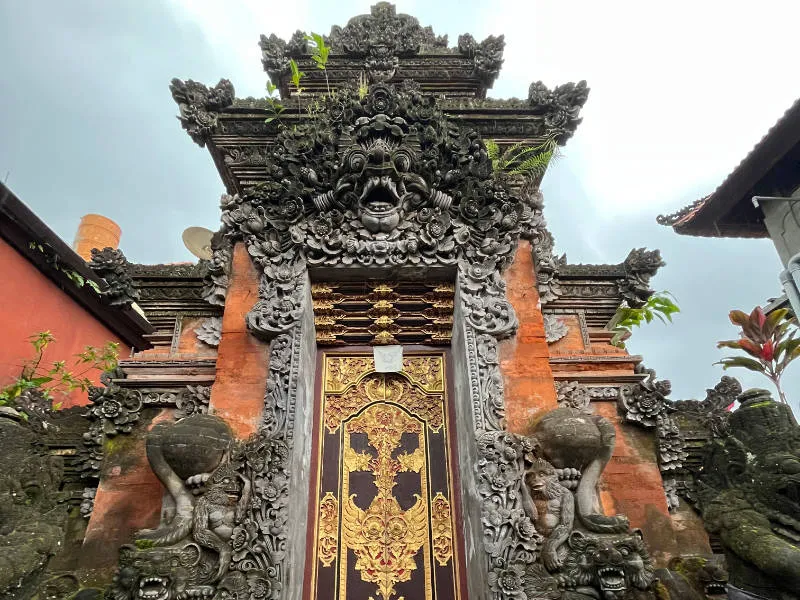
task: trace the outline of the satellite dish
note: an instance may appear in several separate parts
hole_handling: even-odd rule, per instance
[[[189,227],[183,231],[182,238],[184,244],[189,251],[200,259],[207,260],[211,260],[212,254],[211,243],[213,232],[203,227]]]

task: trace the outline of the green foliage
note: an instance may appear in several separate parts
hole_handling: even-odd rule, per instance
[[[323,70],[325,75],[327,92],[329,95],[331,92],[328,79],[327,69],[326,70],[330,49],[326,44],[323,36],[312,32],[311,34],[306,36],[306,39],[313,50],[312,57],[318,69]]]
[[[363,100],[367,95],[369,91],[369,86],[368,79],[366,73],[362,71],[359,75],[359,78],[357,83],[358,87],[358,93],[359,99]]]
[[[788,365],[800,356],[800,338],[796,337],[798,332],[797,324],[787,309],[777,309],[766,316],[760,307],[755,307],[749,315],[742,310],[733,310],[728,314],[732,323],[740,328],[740,338],[736,340],[724,340],[717,343],[717,348],[729,348],[743,352],[750,356],[740,356],[726,357],[714,364],[721,364],[724,370],[735,367],[742,368],[765,375],[775,386],[782,402],[788,403],[781,386],[781,378]]]
[[[298,94],[302,94],[303,90],[301,86],[301,81],[305,74],[304,72],[300,71],[298,65],[294,59],[290,59],[291,76],[291,80],[296,89]]]
[[[265,99],[267,103],[267,108],[269,115],[265,121],[267,124],[273,121],[280,119],[280,115],[284,112],[285,108],[279,101],[279,96],[276,94],[277,90],[277,86],[272,81],[268,80],[266,85],[267,95]]]
[[[615,346],[625,348],[624,340],[631,336],[633,327],[639,327],[645,323],[650,323],[656,318],[665,324],[672,321],[672,315],[681,311],[668,291],[652,294],[641,308],[632,308],[626,305],[620,307],[610,321],[607,328],[614,333],[610,343]]]
[[[56,256],[50,263],[53,268],[65,274],[67,278],[74,283],[77,287],[81,288],[88,285],[93,291],[99,295],[101,291],[100,286],[94,281],[86,279],[77,272],[73,270],[62,267],[59,263]],[[37,242],[31,241],[28,245],[30,249],[37,250],[43,254],[47,254],[44,247]]]
[[[55,393],[66,394],[75,390],[87,391],[93,382],[85,375],[91,370],[108,371],[114,369],[118,363],[118,343],[110,342],[101,347],[86,346],[84,350],[76,355],[73,368],[81,368],[79,373],[67,368],[66,361],[54,361],[50,366],[42,365],[44,352],[56,340],[49,330],[30,336],[29,340],[34,351],[34,357],[23,363],[20,374],[14,382],[0,389],[0,405],[16,405],[15,401],[24,391],[37,389],[51,402]],[[54,408],[59,408],[61,404],[54,404]]]
[[[495,174],[505,173],[511,175],[525,175],[533,178],[542,176],[551,161],[559,156],[557,137],[549,137],[540,144],[535,146],[527,146],[520,142],[513,144],[502,153],[499,146],[494,140],[488,139],[484,141]]]
[[[313,32],[309,35],[306,35],[305,39],[309,42],[313,50],[312,57],[318,68],[322,70],[326,69],[330,49],[326,44],[323,36]]]

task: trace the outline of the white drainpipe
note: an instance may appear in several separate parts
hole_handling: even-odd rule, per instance
[[[786,294],[795,315],[800,316],[800,253],[793,255],[789,261],[785,270],[780,273],[780,281]]]

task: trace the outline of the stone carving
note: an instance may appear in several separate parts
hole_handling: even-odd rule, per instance
[[[704,556],[685,556],[675,557],[670,560],[667,568],[657,569],[656,576],[671,598],[683,600],[697,600],[728,599],[727,589],[728,575],[723,556],[719,555],[706,555]]]
[[[582,475],[575,491],[576,513],[583,527],[589,531],[599,533],[620,533],[628,530],[627,518],[620,516],[604,516],[596,513],[594,507],[598,505],[596,498],[596,489],[601,473],[612,456],[616,435],[613,424],[602,416],[592,414],[589,407],[576,408],[572,405],[563,404],[539,418],[533,426],[532,433],[540,443],[544,457],[557,469],[575,469]]]
[[[627,277],[619,285],[621,295],[630,307],[636,308],[641,306],[653,293],[649,286],[650,279],[654,276],[659,268],[665,265],[658,250],[649,251],[644,248],[631,250],[623,263]]]
[[[108,387],[91,387],[88,393],[90,404],[85,416],[91,420],[88,436],[100,446],[102,436],[111,437],[121,433],[130,433],[134,425],[138,421],[143,403],[141,391],[118,387],[112,384]]]
[[[525,438],[502,431],[485,431],[478,434],[478,491],[483,501],[482,519],[489,562],[489,583],[492,599],[541,598],[571,600],[598,598],[613,600],[635,597],[653,598],[654,569],[639,531],[629,531],[627,519],[596,514],[594,510],[596,483],[614,448],[614,427],[607,419],[589,413],[589,391],[575,382],[559,385],[560,406],[544,415],[533,427],[535,437]]]
[[[216,470],[220,467],[232,441],[230,430],[221,419],[207,415],[195,415],[174,423],[160,423],[154,426],[146,438],[147,457],[151,467],[168,492],[170,499],[163,513],[162,523],[157,530],[139,532],[139,537],[151,541],[154,545],[165,546],[184,540],[199,527],[203,535],[208,523],[193,523],[196,505],[195,498],[185,484],[188,480],[206,483],[212,494],[206,501],[217,500],[218,485],[230,485],[230,476],[224,469],[219,475]],[[220,563],[225,563],[224,557],[220,556]],[[224,513],[217,517],[224,520]],[[204,546],[200,540],[194,540]]]
[[[422,27],[416,18],[405,14],[397,14],[394,5],[387,2],[379,2],[371,8],[371,14],[354,16],[345,27],[333,26],[327,39],[332,55],[363,59],[362,67],[373,82],[385,82],[396,76],[401,59],[423,54],[458,54],[472,59],[474,74],[486,87],[491,87],[498,74],[503,61],[504,36],[491,36],[479,43],[469,34],[459,36],[457,48],[449,49],[447,36],[436,36],[430,27]],[[261,36],[262,62],[264,69],[275,83],[289,71],[289,58],[299,59],[310,54],[303,32],[298,32],[287,42],[275,36]],[[416,73],[412,64],[412,73],[404,73],[407,77]]]
[[[202,147],[207,143],[212,133],[216,130],[218,122],[218,111],[233,104],[235,93],[233,86],[227,79],[221,79],[215,87],[210,88],[200,83],[190,80],[185,81],[175,78],[170,85],[170,90],[175,101],[179,106],[181,124],[195,143]]]
[[[667,380],[657,381],[655,371],[651,369],[647,369],[637,364],[636,373],[647,374],[647,379],[637,384],[621,387],[618,402],[626,420],[647,427],[655,427],[658,421],[658,417],[666,411],[668,402],[666,397],[671,391],[671,383]]]
[[[176,411],[174,417],[177,421],[197,414],[207,414],[210,399],[211,387],[207,386],[187,386],[183,392],[176,395],[175,400]]]
[[[577,382],[556,382],[557,401],[559,406],[570,408],[587,413],[591,412],[590,404],[591,400],[591,396],[589,388]]]
[[[484,546],[489,558],[489,583],[493,599],[524,597],[525,574],[538,557],[542,539],[526,510],[520,491],[525,472],[525,459],[532,460],[534,448],[533,441],[504,431],[487,431],[477,434],[478,447],[477,478],[478,492],[482,500],[482,521],[484,528]]]
[[[502,339],[514,334],[518,326],[518,321],[512,306],[505,297],[505,284],[494,260],[472,263],[460,262],[458,282],[460,288],[462,304],[464,308],[464,317],[469,325],[478,333],[488,334],[497,339]]]
[[[655,580],[655,569],[647,552],[641,533],[637,530],[627,534],[614,536],[587,536],[578,531],[573,532],[569,538],[569,549],[565,561],[565,580],[567,589],[575,590],[566,598],[598,598],[598,592],[603,600],[619,600],[637,596],[637,591],[645,592],[650,589]],[[649,594],[642,594],[638,597],[654,597]]]
[[[713,389],[708,389],[706,401],[687,400],[674,401],[667,398],[671,390],[670,381],[658,381],[654,370],[638,365],[635,372],[647,375],[646,379],[637,384],[620,386],[618,393],[618,407],[627,421],[648,428],[656,428],[657,457],[662,476],[667,477],[664,482],[668,506],[672,512],[679,507],[678,494],[695,504],[694,485],[694,475],[703,446],[695,441],[690,445],[686,445],[686,437],[690,436],[694,440],[724,435],[728,419],[728,409],[741,391],[741,386],[736,379],[725,375]],[[688,459],[694,468],[684,468]],[[697,432],[697,426],[706,431]]]
[[[364,98],[348,88],[321,99],[324,109],[315,120],[279,132],[268,168],[269,180],[247,189],[242,196],[225,196],[222,201],[224,233],[229,239],[245,239],[250,254],[261,266],[274,261],[290,248],[305,259],[309,266],[326,265],[398,266],[403,265],[455,265],[460,259],[475,263],[493,261],[498,269],[509,263],[521,231],[527,227],[531,216],[530,199],[513,194],[495,177],[485,147],[476,132],[460,129],[437,108],[435,99],[407,85],[401,89],[376,83]]]
[[[294,261],[277,265],[269,263],[262,264],[264,270],[259,286],[259,300],[246,317],[247,326],[253,334],[267,341],[282,333],[289,332],[301,315],[304,307],[303,302],[306,291],[306,276],[304,261]]]
[[[220,342],[221,337],[222,317],[210,317],[203,320],[199,327],[194,330],[199,340],[211,347],[218,347]]]
[[[238,463],[229,428],[221,419],[207,415],[193,415],[173,424],[162,422],[153,427],[146,437],[147,454],[151,467],[167,491],[161,523],[157,529],[140,531],[138,537],[143,542],[121,549],[120,568],[110,593],[114,598],[129,600],[148,598],[171,600],[188,597],[209,597],[214,591],[215,585],[227,574],[233,558],[231,539],[236,524],[250,506],[251,482],[237,471]]]
[[[0,554],[0,597],[14,599],[29,598],[36,588],[49,560],[61,548],[68,509],[63,503],[67,496],[59,491],[63,476],[62,458],[51,456],[42,442],[41,434],[24,420],[17,411],[8,407],[0,407],[0,438],[4,447],[0,458],[0,544],[3,550]]]
[[[569,331],[569,327],[564,322],[556,316],[551,314],[543,314],[544,322],[545,339],[548,344],[554,343],[566,336]]]
[[[531,242],[533,261],[536,274],[538,292],[543,305],[558,298],[562,292],[558,279],[559,265],[566,261],[565,257],[557,258],[554,253],[554,238],[548,229],[543,210],[544,206],[543,194],[538,189],[527,192],[532,212],[529,227],[522,232],[522,236]]]
[[[114,248],[107,247],[102,250],[95,248],[91,249],[91,260],[88,264],[96,274],[105,280],[108,285],[107,289],[101,290],[100,294],[107,300],[110,305],[126,308],[139,299],[138,290],[134,287],[132,278],[128,270],[129,264],[122,251]]]
[[[503,35],[497,36],[490,36],[478,44],[471,34],[465,34],[458,37],[458,49],[461,54],[473,57],[476,76],[489,88],[499,74],[503,61],[503,54],[505,43]]]
[[[525,473],[525,482],[522,488],[523,505],[528,515],[534,523],[538,532],[545,537],[541,555],[544,566],[550,572],[558,571],[562,566],[568,549],[566,543],[574,526],[574,518],[575,504],[573,495],[568,489],[560,484],[558,474],[552,464],[541,459],[534,459],[527,467]]]
[[[727,436],[713,440],[706,449],[706,458],[699,480],[703,519],[708,530],[718,535],[725,550],[729,575],[729,596],[736,598],[767,597],[791,600],[799,597],[800,583],[800,430],[788,406],[774,401],[766,390],[754,389],[741,394],[739,408],[730,415],[729,432]]]
[[[212,250],[212,258],[207,264],[207,272],[204,278],[204,283],[202,291],[202,298],[210,304],[217,306],[224,306],[227,292],[232,258],[232,246],[229,240],[225,238],[219,232],[212,236],[211,246]]]
[[[544,113],[546,126],[566,131],[570,134],[574,132],[582,120],[577,116],[588,98],[589,89],[585,80],[577,83],[569,83],[558,86],[551,91],[540,80],[531,84],[529,88],[528,99],[529,104],[538,108]]]

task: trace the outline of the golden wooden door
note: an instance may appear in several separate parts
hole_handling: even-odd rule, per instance
[[[307,570],[307,599],[414,600],[454,599],[459,597],[459,552],[455,517],[457,505],[451,447],[452,429],[447,390],[445,353],[412,352],[405,354],[401,373],[375,373],[371,352],[323,352],[320,365],[321,387],[317,396],[315,457],[316,480],[311,495],[312,500]]]

